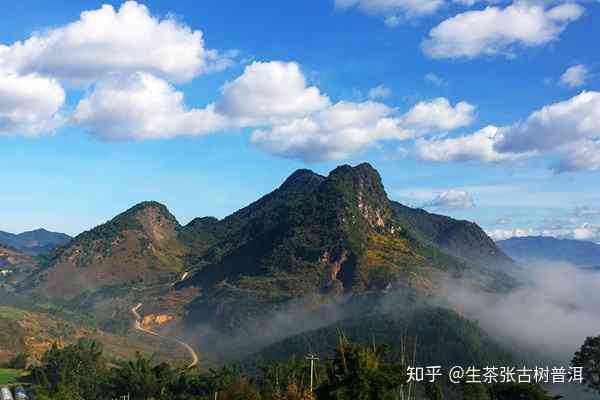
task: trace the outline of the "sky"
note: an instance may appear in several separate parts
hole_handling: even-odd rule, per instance
[[[527,235],[544,235],[600,242],[600,58],[598,48],[600,3],[595,1],[514,0],[312,0],[303,2],[206,0],[124,2],[24,0],[0,10],[0,205],[0,230],[16,233],[41,227],[74,235],[104,222],[142,200],[164,202],[182,224],[198,216],[223,217],[270,192],[297,168],[308,168],[325,175],[339,164],[371,163],[380,172],[389,197],[412,206],[477,222],[495,239]]]

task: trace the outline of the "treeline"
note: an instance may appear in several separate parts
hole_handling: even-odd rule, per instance
[[[139,354],[134,360],[114,365],[104,357],[102,347],[96,342],[84,339],[75,344],[60,348],[56,345],[46,352],[39,365],[31,369],[31,378],[35,392],[35,398],[39,400],[103,400],[116,399],[128,395],[131,400],[360,400],[399,400],[422,399],[433,400],[452,399],[475,400],[546,400],[555,399],[538,386],[530,384],[493,385],[473,384],[445,385],[440,382],[433,384],[409,384],[406,365],[388,357],[389,349],[385,346],[353,344],[342,335],[332,357],[321,361],[313,376],[314,389],[311,393],[310,364],[306,359],[293,358],[283,362],[265,364],[257,372],[250,374],[238,367],[226,367],[205,371],[177,369],[166,363],[155,363]]]

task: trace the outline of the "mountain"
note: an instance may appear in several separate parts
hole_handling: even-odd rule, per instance
[[[503,270],[514,264],[475,224],[410,209],[389,200],[377,171],[370,164],[361,164],[354,167],[346,165],[336,168],[326,177],[305,169],[296,171],[275,190],[222,220],[210,217],[197,218],[182,227],[164,205],[154,202],[141,203],[104,224],[79,235],[44,259],[39,270],[18,286],[20,292],[56,302],[80,313],[94,316],[102,327],[118,328],[129,325],[131,305],[143,302],[146,313],[171,316],[173,324],[181,324],[191,329],[208,323],[219,331],[236,331],[249,321],[255,321],[300,299],[315,307],[337,298],[366,298],[394,290],[410,289],[424,296],[436,293],[443,278],[450,277],[468,279],[471,283],[489,290],[505,290],[515,284]]]
[[[35,255],[51,251],[58,247],[65,245],[71,240],[71,237],[62,233],[51,232],[44,229],[37,229],[37,230],[25,232],[18,234],[14,234],[0,231],[0,245],[8,246],[30,255]]]
[[[253,354],[243,358],[241,363],[250,367],[259,366],[265,362],[282,361],[292,357],[303,359],[307,352],[324,356],[331,356],[330,352],[338,346],[341,334],[353,342],[369,345],[384,343],[399,352],[391,356],[400,358],[399,349],[405,349],[405,358],[412,359],[412,365],[512,365],[513,357],[509,351],[497,343],[474,322],[470,321],[453,311],[437,307],[417,307],[406,313],[389,313],[377,314],[348,319],[314,330],[291,336],[268,346]]]
[[[137,205],[104,224],[77,236],[67,245],[60,248],[45,261],[40,270],[26,281],[21,289],[50,298],[67,300],[83,294],[89,294],[104,288],[116,287],[125,284],[151,284],[171,279],[172,275],[180,273],[183,268],[184,247],[178,241],[179,225],[175,218],[164,205],[154,202],[145,202]]]
[[[35,258],[26,254],[22,253],[15,249],[10,247],[0,245],[0,286],[8,289],[19,283],[37,269],[38,263]]]
[[[498,266],[514,265],[512,260],[496,247],[493,241],[475,224],[417,211],[408,212],[405,207],[389,201],[377,171],[367,163],[352,167],[347,165],[336,168],[326,178],[307,170],[298,170],[276,190],[221,221],[199,220],[184,228],[191,237],[195,231],[205,244],[208,240],[211,244],[196,260],[195,275],[176,286],[180,288],[197,287],[201,293],[187,307],[187,323],[213,322],[223,329],[234,329],[245,320],[251,320],[296,298],[311,297],[317,303],[329,296],[354,295],[385,292],[404,285],[425,294],[435,292],[442,276],[468,277],[489,288],[499,289],[512,281],[500,270],[480,265],[484,262]]]
[[[466,262],[484,267],[502,269],[514,267],[514,261],[501,249],[496,244],[476,223],[463,220],[456,220],[447,216],[430,213],[422,209],[413,209],[391,200],[390,204],[398,220],[408,229],[415,233],[421,240],[439,247],[449,254]]]
[[[537,262],[541,261],[552,262],[566,262],[581,267],[598,267],[600,264],[600,245],[592,242],[577,240],[563,239],[559,239],[551,237],[532,236],[530,237],[517,237],[499,241],[498,240],[497,245],[513,258],[521,262]]]

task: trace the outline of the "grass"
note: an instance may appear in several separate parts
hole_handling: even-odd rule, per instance
[[[0,385],[4,385],[13,383],[17,381],[17,379],[23,375],[23,371],[19,370],[9,369],[1,369],[0,367]]]
[[[16,308],[0,306],[0,318],[5,319],[17,321],[24,319],[26,315],[25,311]]]

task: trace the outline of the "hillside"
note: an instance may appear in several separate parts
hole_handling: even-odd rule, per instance
[[[510,352],[500,346],[474,323],[465,319],[455,312],[446,309],[433,307],[419,307],[410,312],[397,315],[391,314],[379,314],[344,320],[326,327],[293,336],[271,345],[254,354],[244,358],[242,363],[249,366],[257,366],[265,362],[281,361],[291,357],[304,358],[308,352],[319,354],[322,358],[338,345],[340,333],[352,341],[368,345],[385,343],[395,350],[394,357],[399,360],[402,356],[401,349],[405,349],[404,357],[411,359],[416,356],[411,365],[486,365],[511,364],[513,357]]]
[[[77,236],[66,246],[59,249],[45,261],[39,272],[31,277],[22,285],[21,290],[53,299],[68,300],[84,294],[89,294],[102,289],[126,285],[133,286],[137,284],[146,285],[169,280],[183,270],[184,248],[178,240],[179,224],[163,204],[152,202],[145,202],[137,205],[104,224]]]
[[[104,224],[79,235],[66,245],[44,258],[39,270],[18,286],[20,292],[34,298],[59,304],[74,312],[94,317],[99,327],[114,332],[126,331],[130,323],[129,308],[141,302],[147,315],[154,315],[170,321],[163,329],[167,331],[185,328],[189,332],[196,332],[198,326],[209,326],[219,332],[235,333],[300,299],[308,310],[341,298],[367,298],[392,291],[410,289],[422,296],[435,294],[442,279],[449,277],[466,279],[473,285],[489,290],[506,290],[515,283],[500,268],[514,265],[475,224],[410,209],[389,200],[377,171],[367,163],[356,166],[340,166],[324,177],[308,170],[297,170],[277,189],[244,208],[221,220],[210,217],[197,218],[182,227],[164,205],[154,202],[142,202]]]
[[[391,206],[398,219],[405,227],[418,235],[422,240],[440,247],[448,253],[469,263],[491,268],[509,268],[514,266],[513,260],[503,252],[485,232],[475,223],[462,220],[456,220],[447,216],[430,213],[421,209],[414,209],[392,201]]]
[[[14,234],[0,231],[0,245],[11,247],[29,255],[34,255],[49,252],[59,247],[67,244],[71,239],[71,237],[62,233],[51,232],[44,229],[37,229],[37,230],[25,232],[18,234]]]
[[[32,273],[38,268],[38,261],[34,258],[28,255],[24,254],[13,248],[0,245],[0,286],[8,288],[12,288]]]
[[[448,218],[440,222],[437,215],[421,223],[426,216],[416,215],[410,221],[397,213],[388,198],[377,171],[366,163],[355,167],[340,166],[324,177],[307,170],[297,171],[276,190],[247,207],[220,221],[205,221],[199,225],[199,235],[204,238],[209,235],[213,244],[196,267],[196,273],[177,288],[198,287],[201,293],[187,308],[187,323],[214,322],[222,329],[230,330],[294,299],[309,296],[318,304],[325,297],[385,292],[406,284],[424,294],[435,292],[440,276],[467,277],[488,288],[499,288],[510,284],[510,279],[501,272],[492,271],[480,263],[484,261],[498,265],[513,264],[475,224],[465,225]],[[429,226],[448,233],[443,237],[424,236],[420,226]],[[443,222],[453,225],[453,229],[437,226]]]
[[[161,360],[174,360],[185,362],[187,355],[171,342],[149,337],[133,332],[127,335],[117,335],[109,333],[90,327],[72,322],[56,316],[42,309],[34,311],[10,306],[3,306],[0,301],[0,365],[4,364],[20,353],[26,353],[31,360],[39,360],[44,352],[50,348],[54,342],[63,345],[75,342],[83,337],[95,340],[103,344],[110,357],[115,360],[124,359],[130,359],[135,356],[136,351],[149,356],[154,355]]]
[[[572,263],[571,264],[582,267],[597,267],[600,263],[600,245],[592,242],[578,240],[560,239],[549,237],[531,236],[533,237],[517,237],[497,242],[497,245],[505,252],[515,259],[521,262],[538,262],[543,261]]]

